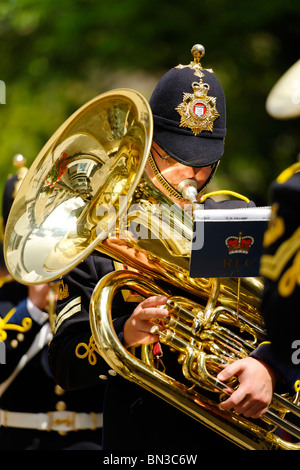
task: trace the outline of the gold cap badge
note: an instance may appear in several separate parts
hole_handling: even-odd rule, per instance
[[[198,134],[204,130],[213,132],[214,121],[220,116],[216,106],[216,97],[207,96],[210,88],[209,83],[203,83],[204,72],[202,72],[203,68],[199,60],[204,56],[205,52],[203,45],[196,44],[191,51],[195,59],[186,66],[180,65],[175,68],[183,68],[188,67],[195,70],[194,74],[199,78],[199,82],[192,82],[193,93],[183,92],[183,102],[174,109],[181,115],[180,127],[189,127],[196,136]],[[214,73],[211,69],[207,72]]]

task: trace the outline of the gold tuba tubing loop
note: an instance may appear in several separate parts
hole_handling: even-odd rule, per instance
[[[287,442],[268,429],[270,422],[275,428],[279,426],[300,438],[300,429],[276,414],[273,410],[266,413],[267,426],[260,420],[250,421],[232,412],[220,410],[217,389],[224,392],[228,385],[217,380],[214,375],[228,359],[209,351],[216,338],[208,341],[201,339],[201,333],[185,338],[186,330],[182,328],[183,318],[175,321],[167,319],[166,328],[161,330],[162,323],[154,326],[153,332],[159,335],[161,342],[167,344],[179,354],[178,362],[182,365],[183,376],[189,383],[180,383],[172,377],[156,368],[153,360],[151,344],[142,346],[142,359],[136,358],[133,351],[126,350],[120,342],[114,330],[111,315],[111,308],[114,297],[119,290],[126,289],[133,290],[145,297],[152,295],[169,295],[169,292],[163,289],[149,277],[135,272],[118,271],[109,274],[99,281],[93,292],[90,308],[90,321],[93,335],[100,353],[107,363],[120,375],[153,393],[232,442],[241,448],[254,450],[263,449],[268,450],[283,449],[300,450],[300,443]],[[291,412],[295,409],[299,412],[299,408],[280,397],[281,402],[284,413]],[[221,338],[224,332],[216,325],[211,326]],[[170,304],[173,311],[180,312],[180,308],[173,308],[174,304],[171,296]],[[191,323],[191,317],[185,313],[184,317]],[[213,391],[216,397],[213,401],[210,395]],[[184,299],[185,311],[188,300]],[[205,390],[210,393],[207,397]],[[196,303],[192,303],[194,310]],[[198,310],[202,310],[200,304]],[[224,342],[229,341],[227,337]]]

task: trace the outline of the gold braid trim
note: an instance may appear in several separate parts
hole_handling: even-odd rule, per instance
[[[14,307],[13,309],[9,311],[7,315],[3,318],[0,318],[0,341],[5,341],[7,337],[7,334],[5,330],[14,330],[22,333],[26,332],[31,328],[32,324],[32,320],[28,317],[24,317],[22,320],[22,326],[11,323],[8,323],[8,322],[15,312],[16,310]]]
[[[286,169],[277,177],[276,181],[281,184],[285,183],[289,178],[295,174],[295,173],[300,172],[300,162],[297,162],[295,163]]]
[[[286,271],[281,285],[283,290],[280,295],[285,296],[290,295],[296,284],[300,284],[299,249],[300,251],[300,226],[290,238],[284,241],[278,248],[274,255],[265,254],[261,257],[260,274],[263,276],[268,278],[272,281],[277,281],[283,270],[290,259],[295,256],[294,263],[289,270]]]
[[[97,357],[95,353],[95,352],[100,355],[100,354],[98,350],[94,339],[91,335],[89,345],[83,342],[77,344],[75,351],[75,355],[80,359],[86,359],[84,358],[88,357],[89,364],[93,366],[97,363]],[[80,348],[83,348],[85,352],[81,353],[79,352]]]

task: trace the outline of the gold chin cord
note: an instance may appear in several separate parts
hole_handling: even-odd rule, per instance
[[[299,419],[298,397],[274,395],[274,400],[264,419],[251,421],[232,412],[222,411],[218,405],[227,386],[215,378],[225,363],[247,356],[265,337],[264,324],[259,311],[262,288],[261,279],[244,277],[239,283],[234,279],[190,278],[189,269],[193,232],[193,205],[197,204],[193,185],[183,182],[181,190],[187,200],[184,210],[153,185],[146,164],[152,143],[153,125],[150,107],[143,96],[133,90],[119,89],[96,97],[73,114],[56,132],[41,151],[29,169],[16,196],[7,222],[4,240],[4,250],[7,267],[15,279],[24,284],[37,284],[56,280],[76,266],[92,252],[108,255],[131,269],[111,273],[100,280],[93,293],[90,306],[90,320],[92,332],[100,353],[112,368],[125,378],[145,388],[240,447],[246,449],[298,449],[300,430],[292,424],[294,419]],[[162,367],[163,360],[150,345],[143,347],[141,357],[137,357],[134,351],[127,351],[118,340],[112,324],[111,308],[116,292],[131,290],[143,297],[162,293],[168,295],[169,318],[154,326],[163,345],[168,345],[182,371],[180,380],[172,378]],[[289,432],[295,442],[281,438],[279,428]],[[179,287],[185,296],[177,296]]]

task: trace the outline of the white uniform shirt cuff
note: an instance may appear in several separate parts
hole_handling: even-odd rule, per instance
[[[41,310],[36,306],[33,303],[28,297],[27,300],[26,306],[29,313],[32,319],[41,325],[42,324],[48,319],[48,313],[45,312]]]

